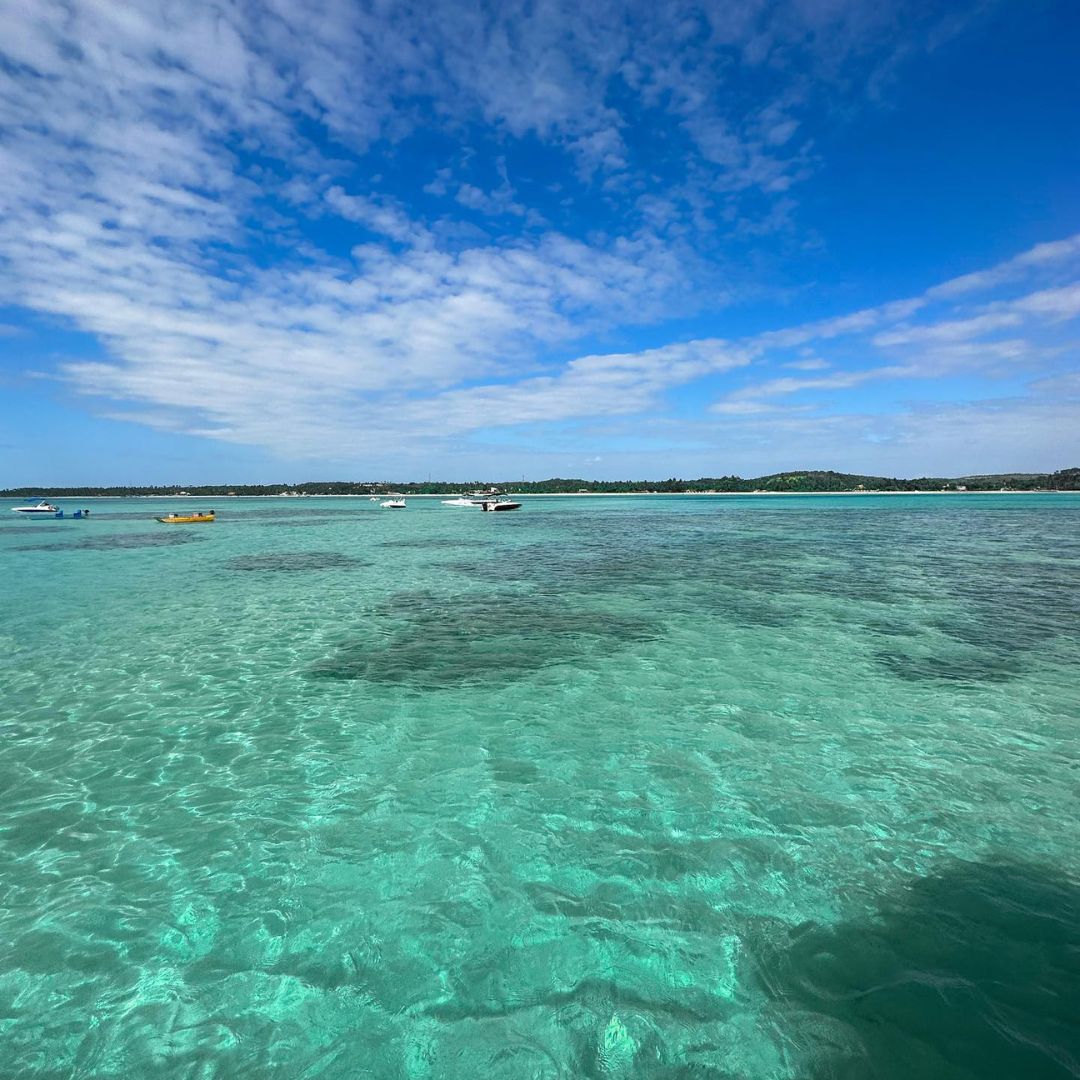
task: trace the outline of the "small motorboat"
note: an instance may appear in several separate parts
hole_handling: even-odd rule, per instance
[[[380,508],[393,509],[406,509],[406,503],[404,498],[400,498],[398,499],[389,499],[380,503]]]
[[[508,511],[520,509],[523,504],[506,499],[500,499],[498,500],[485,500],[480,503],[481,509],[486,512],[491,511]]]
[[[183,514],[172,513],[156,519],[159,523],[172,524],[211,523],[215,521],[215,511],[211,510],[209,511],[201,511],[182,513]]]
[[[44,500],[42,500],[33,505],[29,505],[12,508],[14,512],[24,514],[43,516],[49,515],[52,516],[62,512],[59,507],[53,505]]]

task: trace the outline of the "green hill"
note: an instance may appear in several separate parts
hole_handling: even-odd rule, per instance
[[[467,483],[432,482],[408,483],[340,481],[265,485],[229,484],[89,487],[37,486],[0,489],[0,498],[73,498],[97,496],[166,496],[184,494],[199,497],[274,495],[286,491],[309,495],[373,495],[392,491],[407,494],[449,494],[478,487],[496,486],[502,490],[526,494],[655,492],[659,493],[696,492],[752,493],[757,492],[809,492],[988,490],[1080,490],[1080,468],[1070,468],[1051,473],[1014,473],[906,479],[816,470],[785,472],[747,479],[733,475],[687,479],[604,481],[558,478],[541,481],[474,481]]]

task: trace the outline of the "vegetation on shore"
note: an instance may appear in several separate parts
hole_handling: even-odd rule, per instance
[[[929,477],[905,479],[821,471],[786,472],[754,478],[728,476],[690,480],[671,478],[660,481],[597,481],[557,478],[535,482],[518,481],[455,483],[429,481],[413,483],[338,481],[267,485],[232,484],[87,487],[22,487],[0,490],[0,498],[113,496],[170,496],[184,494],[201,497],[278,495],[284,493],[306,495],[377,495],[393,492],[405,494],[453,494],[464,490],[494,486],[502,490],[528,494],[655,492],[659,493],[854,492],[908,492],[1024,490],[1080,490],[1080,468],[1070,468],[1051,473],[1014,473],[968,476],[955,478]]]

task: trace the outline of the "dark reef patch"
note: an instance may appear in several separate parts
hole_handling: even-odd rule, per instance
[[[271,553],[240,556],[230,559],[223,564],[226,569],[234,571],[293,572],[346,569],[358,569],[371,564],[351,556],[333,552],[298,552],[296,553]]]
[[[959,683],[1004,683],[1022,674],[1025,668],[1018,658],[1000,650],[982,650],[975,656],[921,655],[909,652],[878,652],[875,658],[878,664],[902,680],[911,682],[928,681],[943,681]]]
[[[374,520],[375,515],[339,508],[299,507],[295,509],[242,509],[234,520],[238,523],[263,524],[283,523],[288,520],[320,519],[333,522]]]
[[[539,578],[528,564],[528,555],[520,556],[520,560],[501,557],[498,553],[490,557],[454,558],[441,564],[449,573],[462,574],[488,586],[495,584],[533,583]]]
[[[477,548],[492,546],[482,540],[467,538],[441,537],[417,537],[398,540],[381,541],[378,546],[386,548],[425,550],[430,549]]]
[[[264,521],[250,522],[249,524],[261,528],[288,528],[311,527],[322,527],[341,523],[330,519],[320,519],[310,520],[297,518],[273,521]]]
[[[556,541],[515,548],[495,547],[482,558],[456,558],[448,568],[487,584],[531,584],[540,589],[556,581],[564,596],[636,596],[643,607],[657,614],[695,613],[738,627],[781,627],[809,618],[842,626],[852,624],[869,639],[888,639],[889,645],[870,654],[870,660],[906,682],[979,681],[991,684],[1014,679],[1030,667],[1030,658],[1071,624],[1080,629],[1080,542],[1066,531],[1044,532],[1043,522],[968,512],[947,516],[900,508],[890,512],[855,510],[826,514],[789,507],[768,512],[726,511],[714,515],[654,514],[615,523],[611,517],[579,517],[560,521]],[[1000,529],[1013,529],[1007,551],[995,549],[988,541]],[[941,656],[923,656],[921,646],[932,641]]]
[[[371,613],[371,636],[344,644],[331,656],[311,667],[313,677],[437,688],[500,686],[542,668],[655,638],[660,630],[656,621],[582,607],[549,595],[494,592],[473,596],[447,597],[423,591],[400,594]]]
[[[918,1076],[943,1080],[1064,1080],[1080,1075],[1080,889],[1053,867],[1004,859],[983,863],[956,863],[886,894],[873,918],[824,927],[812,924],[790,929],[786,941],[773,939],[758,950],[759,973],[780,1014],[778,1023],[791,1032],[790,1042],[805,1058],[796,1074],[817,1080],[906,1080]]]
[[[121,550],[141,548],[168,547],[205,541],[206,537],[183,531],[160,531],[144,533],[86,536],[79,539],[61,543],[23,545],[13,549],[20,551],[102,550]]]

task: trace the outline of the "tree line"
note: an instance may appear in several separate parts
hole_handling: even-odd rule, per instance
[[[909,479],[814,470],[780,473],[746,479],[735,475],[686,479],[602,481],[557,477],[540,481],[475,481],[463,484],[439,481],[413,482],[371,482],[341,481],[267,485],[233,484],[188,485],[50,486],[10,488],[0,491],[3,498],[112,496],[110,497],[191,495],[195,497],[268,496],[289,492],[304,495],[454,494],[466,490],[495,488],[522,494],[611,493],[655,492],[660,493],[707,493],[901,491],[1080,490],[1080,468],[1070,468],[1051,473],[1014,473],[979,475],[954,478],[928,477]]]

